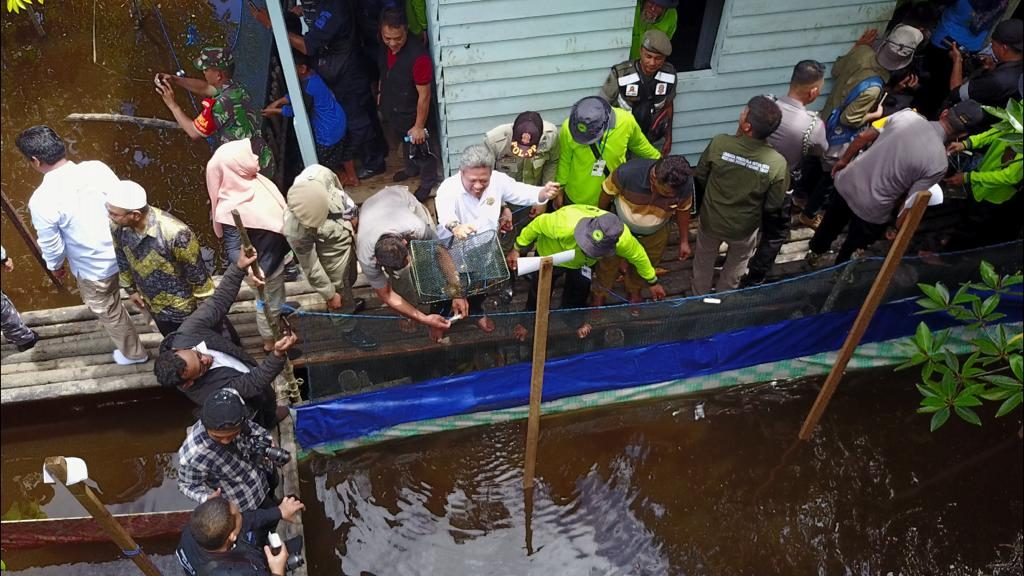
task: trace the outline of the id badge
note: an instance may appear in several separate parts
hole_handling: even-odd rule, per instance
[[[605,159],[598,159],[592,166],[591,176],[603,176],[606,164]]]
[[[591,280],[592,278],[592,271],[590,266],[584,266],[580,268],[581,273],[587,280]]]
[[[667,90],[668,84],[666,83],[657,83],[655,89],[655,94],[661,96],[667,94]]]

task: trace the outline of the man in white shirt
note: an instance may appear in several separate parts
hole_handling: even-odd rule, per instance
[[[485,144],[470,145],[461,153],[459,173],[446,178],[438,189],[435,200],[435,206],[438,218],[438,235],[443,241],[452,238],[463,240],[473,234],[500,230],[506,232],[511,230],[512,222],[507,213],[502,217],[503,205],[508,204],[526,206],[545,204],[559,193],[559,185],[551,181],[542,186],[534,186],[518,182],[504,173],[494,171],[495,157]],[[485,296],[481,294],[467,298],[471,314],[483,313],[482,306]],[[494,322],[484,314],[477,322],[479,328],[485,332],[494,331]]]
[[[83,303],[95,314],[115,344],[114,361],[122,365],[148,362],[148,355],[120,298],[119,271],[110,233],[110,226],[105,205],[105,191],[119,184],[119,179],[106,165],[99,161],[73,162],[67,159],[64,141],[49,126],[37,125],[24,131],[16,138],[16,145],[35,170],[43,174],[43,181],[31,196],[28,204],[33,224],[37,231],[39,245],[47,266],[59,278],[64,279],[68,275],[63,263],[66,258],[76,278]]]
[[[559,193],[558,183],[549,182],[542,186],[534,186],[518,182],[502,172],[493,172],[494,156],[485,145],[477,144],[466,148],[461,155],[459,173],[446,178],[437,191],[435,202],[438,219],[438,236],[442,239],[453,237],[463,239],[474,233],[499,230],[502,207],[505,203],[524,206],[544,204]]]

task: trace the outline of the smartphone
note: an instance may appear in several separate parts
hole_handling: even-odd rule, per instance
[[[945,36],[941,42],[942,46],[950,50],[956,43],[951,36]]]

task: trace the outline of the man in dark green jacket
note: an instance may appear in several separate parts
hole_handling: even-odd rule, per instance
[[[723,134],[714,137],[702,155],[694,175],[704,188],[703,204],[700,208],[699,223],[693,266],[693,290],[695,294],[705,294],[711,291],[715,260],[721,242],[728,245],[727,257],[716,285],[717,292],[736,289],[756,246],[758,230],[766,213],[773,213],[781,209],[789,186],[789,178],[786,160],[766,142],[766,138],[776,130],[781,120],[781,113],[776,103],[766,96],[754,96],[740,114],[738,132],[734,135]]]

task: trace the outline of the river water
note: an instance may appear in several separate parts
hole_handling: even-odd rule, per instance
[[[71,160],[102,160],[122,178],[135,180],[146,188],[152,205],[167,209],[192,226],[205,246],[213,245],[204,172],[211,150],[205,141],[191,141],[182,132],[100,123],[69,123],[62,120],[70,113],[112,113],[171,119],[171,115],[154,90],[152,79],[157,71],[173,72],[178,68],[160,25],[162,21],[183,69],[192,76],[199,74],[190,63],[204,45],[231,45],[242,0],[176,0],[159,4],[160,19],[153,8],[156,0],[137,0],[146,15],[141,28],[136,30],[128,8],[134,0],[64,0],[45,3],[40,11],[47,37],[38,39],[26,12],[12,14],[0,9],[0,29],[3,81],[0,85],[0,184],[33,234],[25,204],[42,178],[25,161],[15,145],[16,134],[35,124],[49,124],[67,140]],[[3,276],[3,290],[21,310],[80,304],[78,296],[63,294],[53,287],[5,216],[2,228],[2,242],[15,261],[16,273]],[[190,114],[193,106],[181,90],[176,101]]]
[[[312,574],[580,575],[601,574],[701,575],[706,574],[796,575],[813,574],[1021,574],[1020,543],[1022,524],[1022,461],[1017,419],[987,420],[982,429],[955,421],[937,433],[928,433],[928,418],[914,413],[918,395],[907,380],[886,372],[856,374],[844,381],[814,439],[789,451],[821,380],[755,386],[696,398],[682,398],[554,416],[543,419],[532,512],[521,489],[525,426],[520,422],[432,435],[350,451],[334,458],[317,458],[306,465],[303,499],[312,506],[304,515]]]

